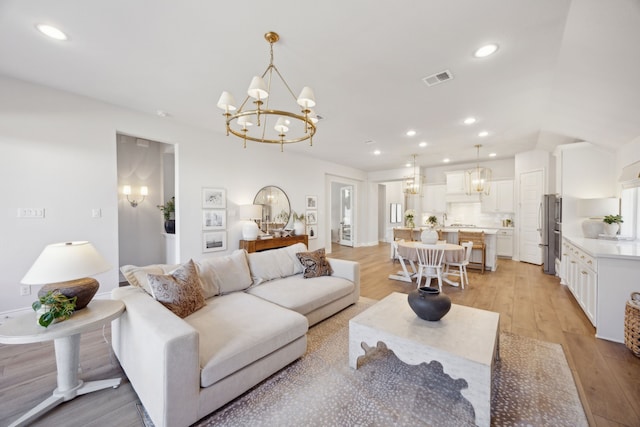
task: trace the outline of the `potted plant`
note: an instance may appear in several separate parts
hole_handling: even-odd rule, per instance
[[[428,226],[421,232],[421,239],[422,243],[429,244],[434,244],[438,242],[439,235],[435,228],[438,222],[437,217],[432,215],[427,218],[425,224]]]
[[[292,211],[292,217],[294,221],[293,226],[295,235],[301,235],[305,234],[305,215],[302,213],[298,214],[297,215],[295,211]]]
[[[58,290],[54,290],[48,292],[36,301],[32,303],[33,310],[39,315],[38,322],[42,327],[48,327],[50,324],[68,319],[73,313],[76,306],[77,296],[70,298],[64,295]]]
[[[618,214],[619,215],[606,215],[603,219],[605,226],[605,234],[610,235],[615,235],[619,233],[620,228],[619,224],[623,223],[622,217]]]
[[[414,218],[416,214],[415,210],[413,209],[409,209],[407,210],[406,210],[404,215],[405,219],[405,226],[412,229],[415,227]]]
[[[436,216],[432,215],[427,218],[426,223],[430,228],[435,228],[438,224],[438,220]]]
[[[165,205],[156,205],[162,211],[164,218],[164,224],[165,232],[169,234],[175,234],[175,197],[171,197],[171,199],[166,202]]]

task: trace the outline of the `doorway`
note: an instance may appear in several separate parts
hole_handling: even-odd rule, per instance
[[[339,234],[339,242],[341,245],[353,247],[354,246],[353,241],[353,185],[343,185],[340,189],[340,211]]]
[[[326,196],[328,201],[327,208],[328,223],[329,225],[326,236],[328,244],[325,249],[330,252],[330,244],[334,243],[355,248],[358,244],[358,213],[359,209],[358,200],[358,182],[345,178],[329,175],[325,175],[325,182]]]

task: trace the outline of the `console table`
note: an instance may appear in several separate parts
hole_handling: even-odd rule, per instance
[[[239,240],[239,248],[247,250],[249,253],[284,247],[299,243],[304,243],[308,248],[308,235],[295,235],[297,236],[280,237],[276,237],[268,239],[259,240]]]

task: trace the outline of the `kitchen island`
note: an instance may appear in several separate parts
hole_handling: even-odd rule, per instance
[[[446,226],[441,229],[442,236],[448,243],[459,244],[458,238],[458,234],[460,231],[467,232],[484,232],[485,236],[486,253],[485,262],[485,269],[492,271],[496,271],[497,267],[497,236],[498,228],[460,227]],[[476,263],[481,263],[481,254],[477,251],[472,252],[471,262]]]
[[[640,291],[640,284],[637,279],[640,272],[640,241],[620,241],[563,236],[560,269],[561,284],[567,285],[588,318],[596,329],[596,337],[622,343],[624,339],[624,315],[626,302],[633,291]]]

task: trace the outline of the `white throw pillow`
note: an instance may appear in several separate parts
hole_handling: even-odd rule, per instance
[[[254,286],[267,281],[290,276],[304,272],[304,268],[296,256],[296,253],[306,251],[306,245],[301,243],[282,248],[247,254]]]
[[[147,278],[147,274],[152,274],[161,275],[166,274],[176,269],[181,264],[174,264],[170,265],[166,264],[153,264],[155,265],[142,266],[142,267],[131,265],[122,266],[120,270],[130,285],[142,288],[142,289],[150,295],[153,295],[150,285]]]
[[[234,251],[231,255],[207,258],[197,261],[196,266],[205,298],[210,298],[216,295],[247,289],[252,284],[252,280],[247,261],[246,251],[238,249]]]

